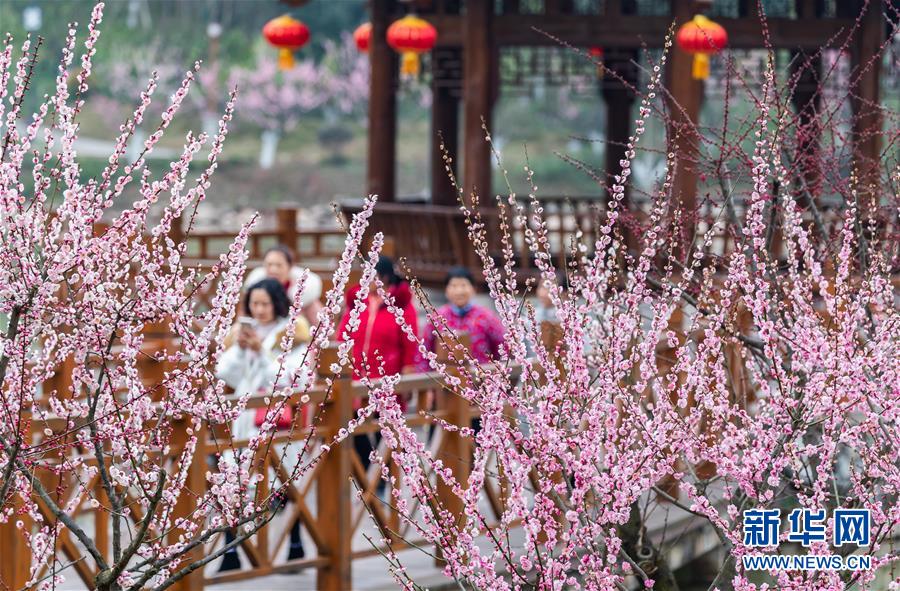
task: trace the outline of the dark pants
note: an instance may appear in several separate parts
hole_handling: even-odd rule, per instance
[[[381,439],[381,433],[377,431],[374,435],[374,446],[373,444],[371,434],[363,434],[355,435],[353,439],[354,448],[362,464],[363,468],[367,471],[370,465],[370,453],[375,450]]]
[[[305,557],[305,551],[302,542],[300,524],[299,518],[292,526],[290,533],[290,540],[288,556],[288,560],[300,559]]]
[[[290,539],[288,553],[288,560],[293,560],[300,559],[305,557],[305,551],[302,543],[301,532],[301,525],[299,519],[292,525],[290,532]],[[232,547],[223,554],[223,559],[218,572],[223,572],[233,570],[239,570],[241,566],[237,547]],[[235,542],[236,536],[232,530],[225,531],[225,543],[228,544]]]

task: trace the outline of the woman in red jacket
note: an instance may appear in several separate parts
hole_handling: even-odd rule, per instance
[[[374,281],[370,287],[360,318],[360,323],[353,335],[344,335],[348,321],[361,286],[357,285],[349,289],[345,295],[346,308],[337,333],[338,340],[344,340],[350,336],[354,342],[352,354],[354,379],[363,377],[376,378],[415,370],[417,351],[417,343],[409,340],[394,316],[376,290]],[[418,316],[413,304],[412,294],[407,282],[401,280],[394,270],[393,263],[389,257],[381,256],[374,269],[394,301],[394,305],[402,310],[404,320],[418,337]],[[372,443],[368,435],[356,435],[354,443],[364,467],[368,467]],[[405,401],[400,399],[401,406],[405,408]]]
[[[353,353],[354,380],[364,376],[372,378],[409,371],[414,367],[417,344],[409,341],[384,301],[378,294],[373,281],[368,296],[363,303],[365,307],[362,311],[358,328],[351,336],[354,340]],[[375,267],[379,279],[384,283],[396,306],[403,310],[404,319],[418,336],[418,317],[412,301],[412,294],[408,284],[397,276],[390,258],[381,256]],[[349,316],[361,288],[358,284],[345,293],[346,308],[338,330],[338,340],[346,340],[345,331]]]

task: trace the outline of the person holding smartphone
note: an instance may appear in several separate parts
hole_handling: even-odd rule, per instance
[[[285,359],[283,368],[279,365],[278,358],[281,354],[281,341],[288,328],[290,306],[287,294],[281,283],[274,279],[266,278],[250,286],[244,296],[242,304],[248,316],[240,318],[224,341],[225,350],[217,363],[217,376],[228,384],[239,395],[249,394],[253,395],[269,393],[284,383],[274,384],[277,376],[286,381],[303,361],[305,350],[310,338],[309,324],[302,316],[297,318],[294,327],[294,346]],[[238,418],[233,429],[233,437],[241,439],[251,437],[258,431],[255,424],[255,413],[249,412]],[[301,376],[300,386],[304,385],[307,376]]]
[[[224,342],[225,349],[217,364],[216,375],[234,390],[237,395],[266,395],[281,387],[290,385],[293,374],[302,366],[310,337],[309,323],[300,315],[294,325],[294,347],[280,364],[278,359],[282,352],[281,343],[288,327],[290,305],[286,291],[280,282],[270,277],[249,286],[241,303],[248,316],[239,318]],[[247,410],[240,414],[232,426],[232,435],[235,440],[249,439],[258,433],[268,409],[261,408],[257,410]],[[288,560],[302,558],[304,554],[300,533],[300,524],[298,520],[292,526]],[[224,555],[220,570],[232,570],[240,567],[238,552],[234,549]],[[276,420],[276,428],[290,428],[294,422],[291,407],[285,406]],[[302,388],[311,377],[307,372],[301,372],[294,384]],[[226,532],[226,542],[234,539],[232,532]],[[297,428],[303,428],[302,420],[296,423]]]

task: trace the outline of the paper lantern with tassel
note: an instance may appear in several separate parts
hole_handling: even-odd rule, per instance
[[[710,69],[710,63],[709,56],[719,52],[727,43],[727,33],[723,27],[702,15],[696,15],[693,19],[679,28],[676,37],[676,41],[679,47],[686,52],[693,55],[692,77],[697,80],[702,80],[708,77]]]
[[[271,20],[262,29],[263,35],[270,44],[279,49],[279,66],[283,71],[292,68],[294,64],[293,52],[300,49],[308,42],[310,35],[308,27],[300,21],[288,15],[284,15]]]
[[[372,28],[371,22],[361,24],[359,27],[357,27],[353,33],[353,38],[358,50],[362,53],[366,53],[368,52]]]
[[[418,76],[420,68],[420,61],[419,54],[430,51],[436,45],[437,31],[430,23],[414,15],[408,15],[391,24],[387,31],[387,43],[396,51],[401,52],[401,74],[405,79]]]

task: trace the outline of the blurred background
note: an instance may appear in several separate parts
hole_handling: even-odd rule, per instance
[[[200,212],[200,228],[232,228],[254,210],[267,210],[285,201],[301,207],[301,225],[329,226],[335,223],[329,204],[337,198],[362,196],[365,190],[366,131],[369,83],[368,57],[358,51],[351,36],[355,28],[368,19],[366,0],[313,1],[296,8],[273,0],[116,0],[107,3],[91,86],[82,115],[78,148],[85,177],[94,176],[103,168],[119,128],[133,110],[154,69],[159,75],[159,88],[141,132],[152,133],[164,105],[197,59],[204,63],[186,102],[154,156],[163,166],[176,155],[188,130],[214,130],[230,89],[238,87],[238,108],[210,195]],[[526,188],[521,173],[527,153],[531,166],[539,171],[540,189],[563,195],[600,194],[596,182],[553,154],[561,151],[583,160],[602,162],[605,109],[592,76],[584,76],[564,85],[547,85],[541,80],[505,90],[495,109],[495,144],[503,153],[518,190]],[[94,0],[3,0],[0,4],[0,28],[13,34],[18,44],[29,31],[44,40],[27,112],[35,110],[40,96],[52,89],[68,22],[87,23]],[[424,79],[404,82],[398,90],[397,194],[426,197],[429,189],[430,84]],[[287,72],[277,69],[277,51],[267,44],[260,31],[267,21],[286,12],[303,21],[312,33],[308,44],[296,53],[297,65]],[[498,169],[494,187],[504,191],[505,184]]]
[[[267,211],[284,202],[299,208],[301,227],[336,225],[329,203],[347,197],[357,198],[365,195],[369,74],[369,57],[354,44],[353,30],[370,19],[367,0],[111,0],[107,5],[89,93],[82,113],[78,149],[85,178],[97,175],[106,161],[119,127],[132,112],[153,71],[160,77],[156,98],[130,149],[135,150],[158,123],[162,109],[197,59],[203,62],[187,100],[154,156],[154,171],[176,157],[188,130],[213,132],[231,89],[238,88],[237,110],[209,198],[200,208],[199,228],[230,230],[256,210]],[[501,92],[494,106],[492,138],[517,193],[527,193],[524,164],[537,171],[536,180],[542,195],[602,197],[604,190],[591,175],[575,169],[561,154],[584,163],[602,178],[608,113],[602,97],[603,73],[588,56],[563,47],[545,48],[503,48],[498,58]],[[43,45],[25,112],[36,110],[40,96],[52,89],[68,22],[87,23],[95,0],[1,0],[0,29],[11,32],[19,44],[27,32],[41,37]],[[405,80],[397,87],[397,197],[426,200],[430,199],[431,83],[427,66],[419,79]],[[297,52],[294,68],[278,69],[278,52],[263,38],[262,29],[266,22],[284,13],[301,20],[310,29],[310,41]],[[649,192],[664,170],[665,126],[653,116],[642,144],[647,148],[634,162],[633,191]],[[700,126],[714,129],[723,118],[723,60],[716,57],[700,113]],[[883,57],[882,96],[886,107],[898,107],[900,38],[890,41]],[[730,54],[745,73],[759,73],[765,60],[765,50],[732,50]],[[729,106],[736,122],[752,111],[752,105],[739,98]],[[848,59],[829,49],[824,60],[846,70]],[[493,189],[504,194],[508,190],[502,169],[494,171]],[[827,82],[836,96],[846,76],[838,73]],[[779,50],[780,75],[786,76],[790,52]],[[849,104],[835,121],[849,133]],[[766,1],[766,10],[779,17],[780,2]],[[660,53],[652,49],[640,58],[644,67]],[[638,71],[638,87],[646,80],[647,71]],[[666,9],[664,1],[641,4]],[[726,4],[714,3],[713,14]]]

